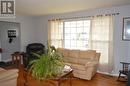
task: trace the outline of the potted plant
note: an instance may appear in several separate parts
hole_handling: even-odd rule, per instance
[[[31,65],[30,70],[33,77],[37,79],[42,80],[46,78],[52,78],[57,76],[62,73],[63,68],[64,66],[63,62],[62,55],[57,52],[57,51],[51,49],[53,48],[49,47],[47,48],[49,49],[47,49],[45,54],[39,55],[34,53],[34,55],[38,57],[39,59],[34,60],[30,63]]]

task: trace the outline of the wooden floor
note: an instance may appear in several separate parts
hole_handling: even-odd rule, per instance
[[[110,76],[101,74],[96,74],[94,78],[91,80],[90,81],[78,79],[79,78],[73,78],[72,81],[72,86],[126,86],[126,82],[117,81],[117,77]],[[17,86],[24,86],[24,82],[25,82],[23,75],[23,68],[21,67],[19,67],[19,74]],[[37,81],[33,79],[31,80],[29,80],[28,86],[56,86],[48,83],[45,84],[45,81],[44,84],[46,85],[39,85],[37,84],[41,81]],[[70,86],[69,83],[69,82],[70,81],[66,80],[60,85],[63,86]]]

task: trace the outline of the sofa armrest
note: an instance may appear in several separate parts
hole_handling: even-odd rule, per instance
[[[6,70],[0,67],[0,71]]]
[[[97,61],[88,61],[87,63],[86,61],[85,67],[93,67],[99,64],[98,63]]]
[[[0,71],[0,82],[14,78],[17,78],[18,76],[18,70],[16,69],[12,69],[10,70],[6,70]]]

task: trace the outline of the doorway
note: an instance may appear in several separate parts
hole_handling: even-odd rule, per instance
[[[20,32],[20,23],[14,22],[10,22],[0,21],[0,48],[2,49],[2,53],[0,55],[0,61],[2,61],[6,62],[11,61],[11,54],[17,51],[20,51],[20,37],[21,39],[20,35],[21,37]]]

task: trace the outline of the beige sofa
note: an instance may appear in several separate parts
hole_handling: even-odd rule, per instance
[[[71,66],[73,70],[73,73],[74,77],[77,77],[82,79],[91,80],[92,78],[96,73],[99,60],[100,56],[100,53],[98,53],[94,50],[88,50],[84,51],[78,50],[72,50],[60,48],[58,48],[57,51],[61,53],[62,53],[63,57],[63,59],[65,63],[66,64]]]
[[[17,86],[17,83],[18,71],[19,70],[15,69],[6,70],[2,68],[0,68],[0,86]]]

